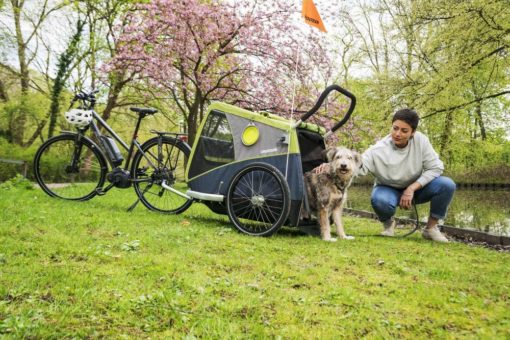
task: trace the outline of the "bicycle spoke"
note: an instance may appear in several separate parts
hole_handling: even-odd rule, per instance
[[[144,144],[143,149],[143,153],[137,153],[133,162],[133,173],[136,173],[135,184],[134,183],[135,190],[143,204],[150,209],[170,213],[178,213],[184,211],[190,205],[192,201],[164,189],[161,185],[164,182],[175,189],[185,192],[187,188],[184,178],[185,163],[183,161],[185,156],[189,155],[189,148],[185,148],[183,144],[176,144],[180,142],[164,137],[161,141],[157,137]],[[142,184],[136,182],[137,179],[145,179],[153,185],[152,189],[145,192],[141,191]],[[146,156],[153,160],[154,166],[147,161]],[[142,174],[140,169],[146,169]]]

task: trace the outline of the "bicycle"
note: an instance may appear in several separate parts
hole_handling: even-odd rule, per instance
[[[127,210],[132,210],[140,200],[149,210],[177,214],[183,212],[192,204],[192,199],[184,193],[187,189],[184,173],[191,149],[184,140],[187,134],[163,132],[151,130],[156,136],[141,144],[136,140],[142,119],[157,112],[156,109],[133,107],[129,109],[139,115],[130,145],[125,143],[94,109],[96,102],[96,90],[89,93],[78,92],[71,101],[70,110],[66,114],[66,119],[76,126],[76,132],[64,131],[59,135],[48,139],[36,152],[34,160],[34,171],[37,182],[44,192],[50,196],[68,200],[85,201],[97,195],[104,195],[114,187],[125,189],[133,186],[139,199]],[[116,140],[127,153],[125,159],[115,142]],[[71,109],[76,101],[82,101],[79,109]],[[92,139],[85,135],[90,128],[92,135]],[[108,135],[101,133],[99,126],[106,130]],[[103,187],[107,179],[109,184]]]

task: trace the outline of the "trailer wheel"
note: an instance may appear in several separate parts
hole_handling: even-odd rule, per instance
[[[287,220],[290,210],[290,191],[286,180],[279,170],[273,166],[265,163],[254,163],[245,167],[234,177],[229,186],[227,196],[227,212],[231,221],[238,230],[243,233],[255,236],[269,236],[276,232]]]

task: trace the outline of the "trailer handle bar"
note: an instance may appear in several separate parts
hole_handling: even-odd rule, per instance
[[[334,132],[346,123],[350,117],[355,107],[356,103],[356,97],[351,93],[338,85],[334,84],[335,85],[331,85],[324,90],[311,110],[304,114],[298,122],[293,127],[298,127],[300,123],[304,122],[317,112],[322,105],[324,101],[331,92],[335,90],[341,93],[350,99],[350,106],[342,120],[335,125],[326,135],[327,137]]]

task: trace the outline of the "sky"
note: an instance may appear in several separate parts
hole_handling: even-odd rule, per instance
[[[46,69],[49,57],[50,68],[49,66],[50,74],[55,75],[58,55],[65,49],[66,45],[74,31],[74,23],[73,12],[63,9],[52,13],[42,26],[45,44],[36,43],[36,39],[32,39],[29,48],[32,52],[37,51],[37,56],[32,67],[42,71]],[[344,28],[339,18],[339,14],[341,10],[347,9],[352,6],[350,1],[332,0],[313,0],[319,12],[328,31],[327,33],[320,33],[333,44]],[[14,47],[14,42],[9,46],[4,43],[0,51],[0,57],[2,61],[14,67],[18,67],[17,55]],[[9,4],[6,3],[2,12],[0,12],[0,32],[9,32],[11,36],[14,36],[13,28],[13,20],[5,12],[8,8]],[[306,24],[300,14],[301,12],[302,0],[293,0],[297,11],[293,18],[298,24],[297,26],[302,28],[304,32],[318,30]],[[31,14],[32,19],[36,17],[40,9],[37,5],[40,1],[27,1],[25,7],[25,11]],[[367,71],[360,64],[354,69],[354,73],[360,76],[367,76]],[[24,36],[27,37],[31,31],[31,26],[26,20],[22,28]],[[57,0],[50,0],[50,3],[56,4]]]

